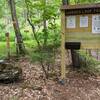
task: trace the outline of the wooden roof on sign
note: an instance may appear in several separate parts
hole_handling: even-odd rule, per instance
[[[80,9],[97,9],[95,8],[100,9],[100,3],[97,4],[84,4],[72,5],[63,5],[61,6],[61,10],[70,10],[77,9],[75,10]]]
[[[72,5],[62,5],[61,7],[61,11],[65,11],[65,15],[75,15],[88,14],[100,14],[100,3],[96,4],[86,4],[82,5],[84,4]]]

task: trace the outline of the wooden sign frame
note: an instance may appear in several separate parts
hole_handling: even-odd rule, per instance
[[[65,57],[65,45],[66,43],[70,43],[73,42],[74,44],[78,42],[80,43],[80,49],[99,49],[100,47],[100,23],[99,25],[100,19],[100,4],[93,4],[89,5],[62,5],[61,10],[61,39],[62,37],[61,46],[61,78],[64,79],[66,74]],[[71,46],[73,47],[75,46]]]

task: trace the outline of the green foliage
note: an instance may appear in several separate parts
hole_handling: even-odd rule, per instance
[[[61,2],[62,0],[15,0],[16,4],[18,20],[19,20],[20,28],[23,38],[24,41],[30,40],[31,42],[25,44],[31,48],[32,47],[35,45],[36,47],[36,42],[32,42],[32,39],[35,40],[33,35],[32,31],[29,26],[30,26],[27,21],[27,9],[26,5],[27,3],[29,10],[29,16],[33,24],[34,24],[37,37],[40,42],[41,43],[43,44],[45,37],[43,23],[45,19],[46,21],[46,28],[48,43],[48,45],[52,45],[55,46],[55,47],[60,45],[61,38],[60,37],[60,8]],[[8,4],[8,0],[1,0],[0,3],[0,41],[6,41],[5,34],[6,31],[10,32],[10,41],[15,41],[15,34],[13,28],[10,12]],[[100,0],[70,0],[70,4],[74,4],[79,3],[83,4],[84,3],[96,3],[100,2]],[[29,32],[25,32],[24,30],[29,30]],[[4,22],[8,21],[7,22],[7,23]],[[32,43],[32,45],[29,44]],[[26,3],[24,2],[26,1]]]
[[[44,62],[50,62],[53,56],[53,54],[54,53],[50,52],[45,51],[47,52],[43,51],[44,52],[40,51],[33,51],[35,52],[31,53],[30,58],[31,56],[32,62],[40,62],[42,58],[43,63]]]
[[[78,58],[80,58],[81,70],[87,72],[91,73],[92,75],[92,73],[95,74],[100,74],[100,62],[98,61],[94,58],[88,54],[87,55],[84,51],[80,51],[79,53],[80,57]]]
[[[0,42],[0,59],[5,59],[7,56],[7,51],[6,42]],[[15,44],[14,42],[10,42],[10,52],[12,55],[15,54],[16,50],[14,49],[16,49]]]
[[[58,23],[56,23],[56,19],[57,20],[59,19],[60,11],[59,13],[60,0],[54,0],[50,1],[46,0],[34,0],[34,3],[33,0],[25,0],[26,2],[27,9],[28,13],[28,16],[30,19],[35,28],[35,33],[37,37],[37,38],[41,43],[43,46],[45,40],[47,43],[48,38],[49,40],[52,35],[50,34],[55,34],[54,30],[55,31],[59,30],[58,26],[57,28]]]

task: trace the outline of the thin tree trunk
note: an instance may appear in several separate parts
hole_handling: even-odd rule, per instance
[[[43,30],[44,34],[44,45],[42,46],[46,47],[47,45],[48,34],[47,29],[47,24],[45,18],[44,20],[44,32]]]
[[[36,34],[34,25],[32,23],[28,17],[27,16],[27,20],[32,28],[32,29],[34,36],[35,39],[38,45],[38,47],[40,50],[41,46]]]
[[[29,8],[27,2],[27,0],[25,0],[26,5],[27,9],[27,20],[32,28],[32,29],[34,36],[35,39],[38,45],[38,48],[41,53],[42,48],[41,47],[40,41],[38,39],[35,31],[35,27],[31,20],[30,16],[29,15]],[[45,83],[47,78],[48,80],[48,72],[47,72],[43,63],[43,61],[42,52],[41,54],[40,63],[42,67],[43,71],[45,75],[45,76],[46,79],[44,79]]]
[[[48,34],[47,30],[47,26],[46,15],[46,8],[44,8],[43,19],[43,24],[44,30],[43,28],[44,36],[44,42],[43,46],[46,47],[47,45]],[[44,1],[44,6],[46,6],[47,1],[45,0]]]
[[[25,0],[27,11],[27,20],[30,25],[31,26],[34,37],[38,45],[39,50],[41,47],[41,45],[38,39],[35,31],[35,27],[31,20],[30,16],[29,15],[29,8],[27,2],[27,0]]]
[[[16,13],[15,0],[9,0],[9,2],[11,13],[13,24],[14,29],[15,33],[18,46],[18,50],[20,54],[25,54],[25,48],[23,42],[22,36],[20,30],[18,21]]]

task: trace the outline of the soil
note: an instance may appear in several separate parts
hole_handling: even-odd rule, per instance
[[[22,80],[16,83],[8,84],[0,84],[0,100],[100,100],[100,76],[95,76],[89,75],[85,73],[82,73],[75,71],[70,70],[69,73],[66,74],[65,84],[61,84],[61,80],[60,82],[57,77],[52,78],[54,77],[47,79],[49,80],[44,81],[44,75],[40,65],[38,64],[40,63],[33,63],[26,58],[21,58],[16,64],[22,68],[23,74]],[[58,66],[60,66],[59,63]],[[60,68],[61,67],[57,68],[60,69]]]

